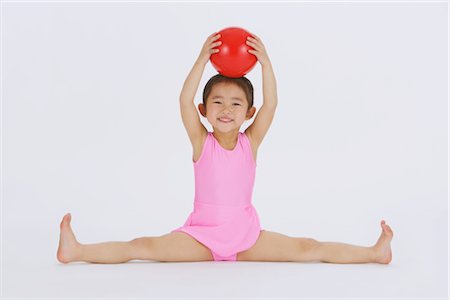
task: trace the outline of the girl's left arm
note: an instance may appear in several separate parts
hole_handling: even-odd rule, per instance
[[[276,80],[270,60],[264,46],[261,41],[262,40],[252,33],[252,37],[247,37],[247,44],[255,50],[249,50],[250,53],[256,56],[262,67],[263,91],[263,104],[257,114],[253,123],[246,129],[246,133],[258,147],[260,145],[270,126],[274,117],[278,101],[276,84]]]

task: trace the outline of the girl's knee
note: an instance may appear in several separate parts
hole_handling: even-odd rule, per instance
[[[299,248],[300,249],[299,254],[299,261],[315,261],[319,260],[319,253],[318,249],[319,249],[321,243],[318,241],[314,239],[310,238],[298,238]]]
[[[154,243],[154,238],[152,237],[143,237],[139,238],[135,238],[128,243],[132,246],[131,247],[133,253],[133,257],[136,257],[136,259],[140,259],[145,260],[151,259],[151,255]]]
[[[312,238],[298,238],[299,245],[300,249],[300,251],[305,252],[312,252],[316,250],[320,246],[320,242]]]

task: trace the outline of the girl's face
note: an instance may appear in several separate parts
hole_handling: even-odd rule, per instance
[[[248,103],[244,91],[236,85],[232,83],[221,83],[214,85],[206,102],[206,112],[202,112],[200,108],[202,115],[207,117],[208,122],[216,129],[222,132],[228,132],[234,130],[239,129],[243,122],[251,118],[256,110],[253,106],[248,112]]]

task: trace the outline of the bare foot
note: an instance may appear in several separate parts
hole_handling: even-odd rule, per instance
[[[57,259],[62,263],[68,263],[77,260],[80,254],[81,250],[81,244],[77,241],[75,236],[71,228],[70,224],[71,218],[71,214],[69,213],[64,216],[62,221],[60,225],[60,236],[59,245],[57,253]]]
[[[393,232],[391,228],[386,224],[384,220],[382,220],[381,223],[382,228],[382,232],[377,242],[373,247],[373,248],[375,252],[375,262],[383,264],[388,264],[390,263],[392,259],[392,255],[391,246],[390,244],[393,237]]]

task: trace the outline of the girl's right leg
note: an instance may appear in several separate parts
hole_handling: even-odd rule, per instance
[[[61,232],[57,257],[60,262],[65,263],[80,261],[94,263],[121,263],[136,259],[141,260],[152,260],[168,262],[197,261],[212,261],[213,257],[210,250],[205,246],[186,234],[181,232],[174,232],[158,237],[146,237],[138,238],[128,242],[107,242],[95,244],[82,244],[77,241],[70,225],[71,218],[70,214],[66,214],[63,219],[60,226]]]

